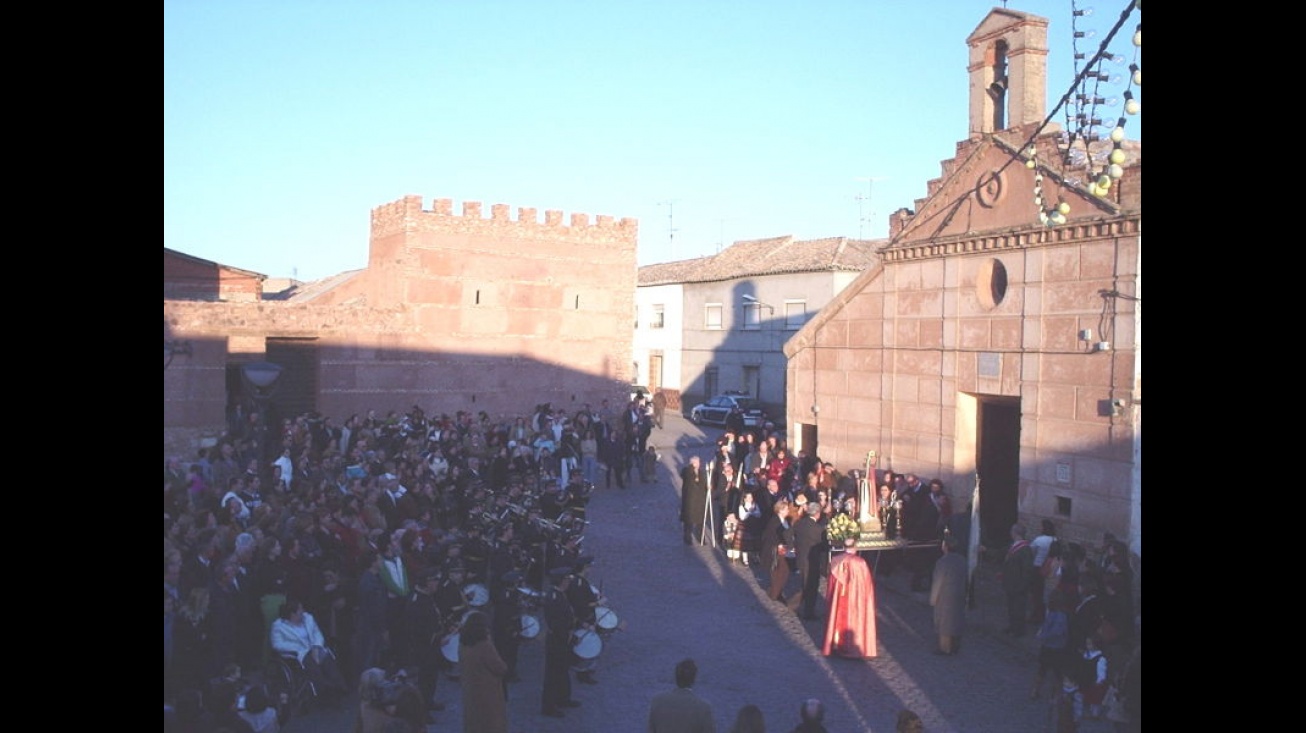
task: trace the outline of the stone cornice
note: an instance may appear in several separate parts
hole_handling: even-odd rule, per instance
[[[885,262],[900,262],[974,253],[1058,245],[1124,236],[1136,236],[1140,231],[1141,215],[1131,217],[1076,222],[1053,228],[1043,227],[936,238],[912,243],[900,243],[879,253]]]

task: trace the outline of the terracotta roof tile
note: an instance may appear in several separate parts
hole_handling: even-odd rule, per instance
[[[724,281],[745,277],[807,272],[846,271],[860,272],[877,262],[876,252],[888,239],[868,240],[835,237],[812,240],[794,240],[791,235],[771,238],[739,241],[716,255],[672,262],[651,264],[638,268],[638,284],[642,286],[677,283]]]

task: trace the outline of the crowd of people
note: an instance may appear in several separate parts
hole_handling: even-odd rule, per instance
[[[1022,524],[1011,527],[1011,541],[1002,561],[1002,581],[1007,603],[1007,635],[1023,636],[1029,626],[1037,629],[1038,659],[1029,699],[1038,699],[1049,685],[1059,730],[1074,730],[1084,720],[1108,719],[1124,728],[1141,720],[1141,645],[1137,633],[1138,609],[1133,597],[1134,580],[1128,545],[1106,533],[1099,556],[1093,558],[1082,544],[1058,539],[1056,523],[1043,519],[1039,534],[1030,541]]]
[[[973,567],[967,557],[972,529],[969,505],[959,512],[941,479],[922,480],[917,474],[878,470],[872,457],[865,476],[857,469],[844,474],[814,455],[791,455],[783,437],[765,426],[752,430],[729,422],[709,461],[692,455],[680,472],[682,542],[722,548],[731,561],[757,567],[769,597],[808,620],[818,620],[817,606],[825,578],[825,654],[875,657],[874,582],[852,548],[869,517],[885,539],[902,539],[908,551],[883,553],[876,572],[887,575],[901,565],[910,575],[910,590],[928,593],[937,637],[936,654],[953,656],[960,651],[966,609],[973,604]],[[1068,726],[1112,714],[1122,730],[1141,716],[1140,653],[1135,633],[1136,606],[1128,545],[1107,534],[1095,558],[1082,544],[1057,540],[1055,522],[1043,519],[1041,534],[1027,542],[1023,526],[1012,527],[1012,543],[1002,560],[1001,582],[1008,601],[1008,634],[1021,637],[1030,623],[1039,626],[1040,652],[1031,698],[1037,698],[1046,678],[1055,686],[1054,703],[1064,707]],[[865,515],[858,508],[862,501],[874,502]]]
[[[440,677],[460,675],[465,704],[489,731],[506,729],[506,699],[521,643],[543,635],[546,663],[540,713],[562,718],[573,705],[571,682],[596,683],[593,665],[576,665],[573,633],[596,633],[598,590],[585,578],[584,531],[589,493],[598,485],[615,488],[656,480],[657,452],[648,439],[660,416],[651,404],[637,399],[619,409],[585,406],[571,413],[545,405],[511,419],[467,412],[429,417],[416,405],[406,414],[351,416],[342,423],[311,413],[280,421],[275,430],[257,414],[235,416],[226,435],[188,460],[173,456],[165,462],[165,729],[183,731],[226,728],[274,733],[299,707],[294,680],[311,682],[312,704],[337,705],[358,679],[360,728],[367,733],[421,732],[443,707],[435,699]],[[856,552],[830,553],[854,541],[867,514],[888,538],[902,537],[919,549],[881,558],[877,574],[905,564],[913,590],[929,591],[941,655],[958,653],[970,580],[965,561],[970,511],[955,511],[942,481],[875,469],[842,473],[812,454],[791,455],[784,438],[768,422],[748,430],[734,414],[708,461],[692,455],[680,473],[683,541],[720,548],[730,561],[754,567],[772,599],[806,619],[816,619],[824,577],[829,611],[825,653],[875,657],[873,582]],[[1041,534],[1029,542],[1017,525],[1002,564],[1011,635],[1022,635],[1030,623],[1039,628],[1040,655],[1032,696],[1049,680],[1070,721],[1107,714],[1112,700],[1138,706],[1136,640],[1127,545],[1108,537],[1100,558],[1055,537],[1055,525],[1045,521]],[[850,589],[854,608],[836,606],[830,589]],[[741,708],[736,728],[749,731],[752,712]]]
[[[441,677],[458,676],[462,683],[465,715],[478,715],[478,730],[506,730],[507,687],[517,680],[517,648],[539,635],[545,639],[546,668],[540,713],[561,718],[571,706],[570,682],[597,683],[593,666],[574,666],[572,633],[610,632],[595,615],[602,599],[584,574],[592,558],[582,554],[587,501],[596,485],[623,488],[636,479],[653,480],[644,465],[654,412],[641,402],[611,409],[606,401],[571,412],[539,404],[528,415],[496,420],[483,412],[428,416],[416,405],[407,413],[353,415],[342,423],[311,413],[268,424],[258,412],[233,417],[226,435],[187,460],[174,456],[165,460],[165,729],[180,731],[228,730],[273,733],[304,705],[339,705],[357,679],[361,700],[358,729],[367,733],[416,733],[444,709],[434,695]]]

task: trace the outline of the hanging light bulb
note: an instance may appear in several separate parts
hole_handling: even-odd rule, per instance
[[[1096,37],[1096,29],[1088,29],[1083,31],[1074,31],[1073,36],[1075,38],[1092,39]]]
[[[1112,163],[1108,168],[1108,174],[1112,179],[1117,180],[1123,177],[1124,171],[1123,167],[1121,165]]]
[[[1122,118],[1111,132],[1109,136],[1111,140],[1116,143],[1122,142],[1126,137],[1124,125],[1124,119]]]
[[[1104,173],[1097,178],[1096,183],[1097,187],[1105,191],[1111,187],[1112,180],[1108,174]]]
[[[1123,164],[1127,158],[1125,152],[1121,147],[1116,147],[1110,152],[1109,157],[1110,162],[1114,164]]]
[[[1134,34],[1132,39],[1133,45],[1137,47],[1141,47],[1141,23],[1137,28]]]
[[[1057,207],[1057,211],[1064,216],[1070,213],[1071,209],[1070,204],[1063,199],[1059,201]]]
[[[1025,167],[1032,170],[1035,169],[1037,164],[1035,159],[1031,158],[1025,161]]]
[[[1094,11],[1094,7],[1087,7],[1080,9],[1075,9],[1072,14],[1077,17],[1088,17],[1093,15]]]
[[[1134,84],[1141,87],[1141,68],[1136,64],[1131,64],[1129,68],[1131,72],[1131,79]]]
[[[1065,215],[1058,210],[1054,210],[1048,217],[1050,222],[1055,225],[1065,224],[1067,219]]]
[[[1129,99],[1125,106],[1126,113],[1132,115],[1137,115],[1141,109],[1140,104],[1137,100]]]
[[[1079,94],[1074,97],[1080,106],[1089,106],[1100,105],[1110,107],[1117,106],[1120,102],[1119,98],[1113,96],[1105,98],[1086,94]]]

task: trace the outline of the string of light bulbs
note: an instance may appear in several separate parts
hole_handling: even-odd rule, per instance
[[[1128,118],[1140,114],[1141,107],[1141,21],[1136,25],[1132,40],[1134,58],[1127,66],[1128,78],[1118,70],[1129,60],[1108,50],[1108,46],[1136,10],[1141,14],[1141,0],[1131,0],[1090,59],[1080,50],[1079,43],[1096,37],[1093,29],[1081,29],[1080,22],[1094,14],[1092,8],[1080,7],[1077,0],[1072,0],[1072,48],[1076,75],[1069,89],[1022,147],[1020,154],[1027,168],[1035,171],[1033,196],[1040,222],[1046,226],[1064,225],[1071,210],[1069,202],[1059,194],[1054,204],[1044,192],[1044,166],[1040,164],[1035,141],[1059,111],[1064,111],[1066,124],[1056,141],[1058,154],[1066,175],[1058,177],[1059,182],[1084,187],[1095,197],[1104,198],[1110,193],[1112,186],[1122,178],[1128,156],[1124,148]],[[1120,99],[1104,94],[1123,83],[1123,109],[1108,133],[1099,109],[1120,106]],[[1082,180],[1077,175],[1081,170],[1084,176]]]

